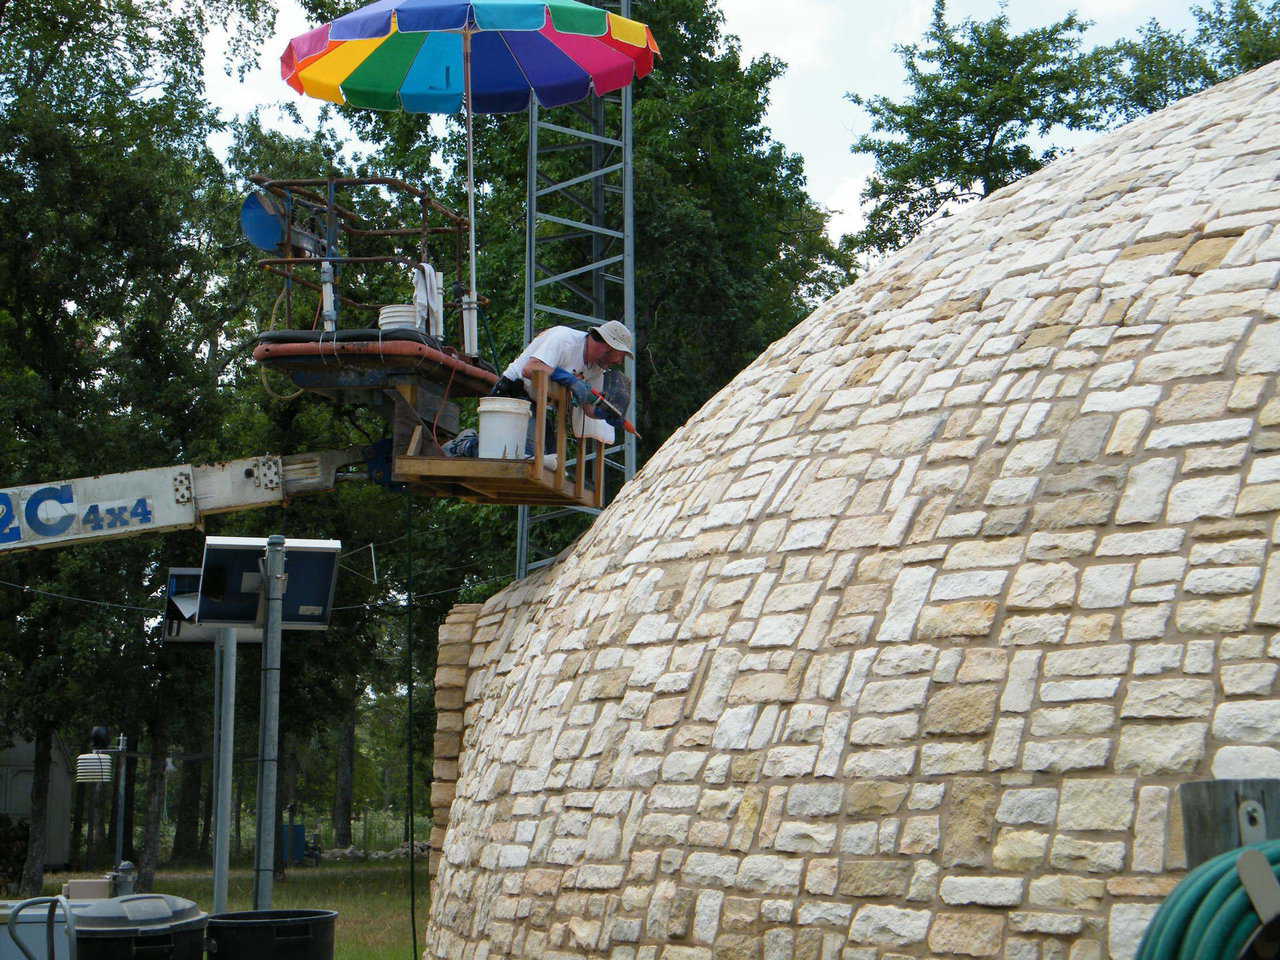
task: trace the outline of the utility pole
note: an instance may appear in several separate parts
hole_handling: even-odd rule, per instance
[[[279,726],[279,700],[282,633],[282,603],[285,590],[285,538],[280,534],[268,538],[262,587],[267,598],[262,659],[262,694],[261,703],[254,888],[254,910],[266,910],[271,908],[274,868]]]

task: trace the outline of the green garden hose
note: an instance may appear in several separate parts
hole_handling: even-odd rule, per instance
[[[1229,851],[1202,864],[1190,872],[1161,905],[1148,928],[1134,960],[1235,960],[1261,922],[1236,872],[1236,861],[1244,850],[1259,849],[1280,878],[1280,839]]]

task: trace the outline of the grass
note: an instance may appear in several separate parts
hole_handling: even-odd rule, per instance
[[[409,911],[409,885],[407,859],[385,862],[363,863],[329,862],[316,867],[291,867],[285,880],[277,880],[273,888],[272,909],[331,909],[337,911],[334,960],[417,960],[413,952]],[[195,870],[164,870],[157,872],[155,891],[194,900],[205,911],[212,911],[212,873]],[[232,869],[228,892],[228,911],[252,909],[252,875],[249,869]],[[420,954],[428,906],[426,861],[419,860],[416,867],[418,946]],[[47,876],[45,894],[57,893],[67,878],[101,874],[52,874]]]

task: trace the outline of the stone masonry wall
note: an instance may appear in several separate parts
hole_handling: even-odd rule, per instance
[[[481,612],[481,604],[456,604],[438,631],[437,665],[434,683],[434,704],[436,712],[436,731],[433,744],[433,781],[431,787],[432,829],[429,844],[430,848],[429,869],[433,874],[439,868],[440,856],[451,806],[455,795],[465,723],[465,693],[468,676],[468,663],[475,623]]]
[[[427,957],[647,960],[885,960],[960,956],[1031,960],[1129,960],[1154,909],[1183,873],[1177,785],[1205,777],[1280,776],[1280,547],[1280,67],[1270,66],[1130,125],[948,219],[835,297],[768,350],[678,432],[560,562],[487,601],[470,631],[462,753],[427,933]]]

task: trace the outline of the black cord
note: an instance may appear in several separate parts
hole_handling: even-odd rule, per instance
[[[408,857],[410,902],[409,907],[412,941],[411,960],[419,958],[416,924],[416,843],[414,793],[414,684],[413,661],[414,631],[414,572],[415,560],[412,533],[412,495],[406,492],[405,501],[405,529],[408,540],[409,563],[406,607],[407,718],[406,723],[407,794],[407,809],[409,821],[409,842]]]
[[[484,331],[488,344],[490,356],[490,362],[495,372],[501,373],[501,369],[498,365],[498,353],[494,336],[487,312],[477,305],[477,312],[481,322],[480,327]]]

